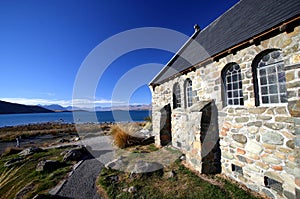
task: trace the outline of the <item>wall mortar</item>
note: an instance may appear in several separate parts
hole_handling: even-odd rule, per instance
[[[203,165],[203,159],[202,155],[204,144],[200,139],[203,132],[201,126],[202,108],[208,103],[213,101],[217,108],[219,147],[221,151],[220,161],[222,169],[222,173],[243,184],[255,191],[263,194],[272,195],[277,198],[300,198],[300,73],[300,61],[299,57],[300,35],[300,28],[298,25],[293,32],[288,34],[284,32],[262,42],[258,45],[252,45],[227,56],[197,69],[168,81],[156,87],[152,94],[153,109],[152,113],[153,123],[153,130],[156,136],[156,145],[160,145],[160,110],[167,104],[171,104],[172,145],[182,150],[186,155],[187,162],[198,171],[202,173]],[[275,48],[281,50],[286,70],[286,84],[288,95],[288,103],[265,106],[255,106],[255,96],[253,84],[252,62],[258,54],[266,50]],[[221,88],[223,87],[221,79],[221,70],[231,61],[241,66],[242,86],[244,101],[244,106],[222,106]],[[192,87],[194,95],[193,106],[188,109],[185,105],[184,82],[188,77],[193,83]],[[179,83],[181,91],[181,108],[173,109],[173,98],[172,91],[174,83]],[[278,194],[273,188],[267,187],[264,180],[267,177],[282,183],[282,193]],[[232,165],[240,166],[244,170],[242,174],[232,170]]]

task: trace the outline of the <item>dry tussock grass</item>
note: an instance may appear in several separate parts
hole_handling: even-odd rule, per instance
[[[141,123],[120,123],[122,124],[117,124],[117,126],[119,126],[123,131],[132,136],[137,136],[139,132],[142,128],[142,127]]]
[[[2,155],[3,156],[9,155],[16,154],[22,151],[24,148],[12,147],[7,147],[4,151]]]
[[[114,144],[120,148],[125,148],[127,147],[136,145],[140,143],[143,139],[143,138],[136,137],[134,136],[136,133],[138,129],[138,125],[132,124],[125,125],[123,124],[121,125],[116,125],[112,126],[111,131],[112,136],[114,141]]]
[[[14,141],[17,137],[22,136],[22,138],[26,138],[31,137],[48,134],[52,134],[54,136],[60,134],[77,134],[77,131],[81,133],[95,133],[104,131],[108,131],[111,126],[111,124],[92,124],[88,123],[84,124],[79,124],[75,126],[75,124],[61,123],[54,123],[56,122],[50,123],[51,122],[47,123],[32,124],[16,126],[1,127],[0,130],[0,142],[3,141]]]
[[[125,148],[130,135],[128,134],[122,129],[118,126],[116,125],[111,128],[111,132],[114,142],[114,144],[120,148]]]
[[[14,141],[17,137],[21,136],[23,138],[33,137],[36,136],[48,134],[56,135],[61,133],[65,133],[69,134],[76,133],[76,130],[74,124],[70,124],[52,123],[48,123],[32,124],[16,126],[2,127],[0,129],[0,141]]]

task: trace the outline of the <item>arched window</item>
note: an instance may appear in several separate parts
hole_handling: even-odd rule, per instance
[[[222,76],[224,87],[224,104],[227,105],[244,105],[243,95],[242,88],[242,81],[241,70],[239,65],[235,63],[231,63],[222,70]]]
[[[188,78],[185,82],[185,95],[186,107],[189,107],[193,105],[193,98],[192,85],[192,81],[189,79]]]
[[[270,50],[262,53],[258,55],[255,59],[253,63],[254,80],[255,86],[255,93],[256,105],[263,104],[271,104],[286,103],[287,101],[286,79],[285,77],[284,64],[280,50]]]
[[[178,83],[176,83],[173,88],[173,107],[174,109],[177,108],[181,107],[181,98],[180,87]]]

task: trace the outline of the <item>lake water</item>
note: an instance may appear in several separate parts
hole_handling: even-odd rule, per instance
[[[94,122],[92,123],[99,122],[125,122],[140,121],[144,121],[144,117],[150,116],[151,112],[144,110],[142,111],[111,111],[89,112],[73,112],[69,112],[47,113],[23,114],[0,114],[0,127],[7,126],[13,126],[26,124],[30,124],[48,122],[52,122],[79,123]]]

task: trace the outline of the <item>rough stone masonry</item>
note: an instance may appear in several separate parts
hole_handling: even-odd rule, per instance
[[[249,188],[272,198],[300,198],[300,46],[300,28],[298,23],[291,31],[282,31],[267,38],[263,38],[256,42],[250,41],[249,45],[244,48],[231,52],[219,59],[213,59],[209,62],[193,66],[193,70],[179,74],[161,83],[151,87],[153,100],[152,105],[153,132],[156,134],[156,145],[164,145],[166,140],[186,154],[186,159],[189,164],[202,173],[216,173],[220,172],[245,185]],[[265,80],[261,69],[257,75],[260,82],[255,82],[254,73],[255,64],[268,64],[272,58],[281,60],[283,78],[284,82],[283,95],[279,92],[282,101],[257,105],[257,101],[264,100],[264,92],[261,86]],[[236,106],[231,106],[225,103],[233,103],[226,100],[226,86],[223,79],[223,71],[232,64],[236,64],[240,67],[241,86],[243,102]],[[188,106],[186,102],[188,97],[186,86],[186,80],[192,81],[192,106]],[[269,84],[269,100],[272,100],[272,79],[268,78],[266,84]],[[174,87],[178,83],[180,90],[180,96],[174,94]],[[180,106],[174,106],[174,101],[181,103]],[[278,77],[277,81],[281,81],[277,70]],[[267,72],[272,69],[266,68]]]

